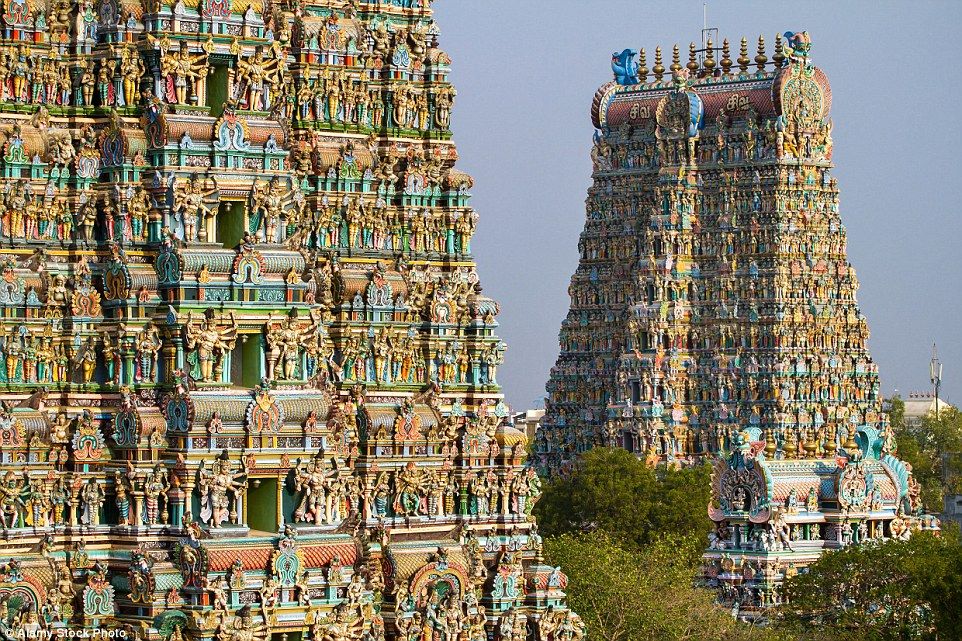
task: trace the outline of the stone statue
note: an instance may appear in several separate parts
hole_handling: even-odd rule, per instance
[[[224,522],[239,525],[240,503],[247,488],[247,470],[234,471],[226,450],[213,462],[211,469],[207,469],[203,462],[198,472],[198,488],[200,492],[202,508],[201,515],[202,521],[218,529]]]
[[[188,315],[184,328],[187,347],[195,356],[200,374],[200,380],[204,382],[216,382],[220,375],[224,356],[235,347],[238,327],[232,312],[230,326],[221,327],[215,322],[213,309],[208,308],[205,312],[204,318],[199,324],[195,325],[191,311]]]
[[[207,180],[193,173],[184,183],[175,183],[172,212],[180,215],[183,226],[184,240],[188,242],[196,240],[200,242],[208,242],[208,224],[214,213],[214,206],[210,203],[217,200],[212,196],[219,195],[219,189],[215,180],[209,179],[213,187],[207,188]]]
[[[327,468],[326,459],[322,456],[318,456],[295,468],[295,490],[301,494],[301,499],[293,514],[294,520],[298,522],[310,521],[317,525],[330,522],[328,511],[328,496],[332,489]]]
[[[166,524],[168,520],[168,513],[167,506],[169,499],[169,491],[171,487],[166,471],[158,462],[150,473],[146,475],[143,484],[143,490],[145,506],[144,521],[146,525]]]
[[[101,485],[96,477],[91,477],[82,487],[80,494],[82,507],[82,513],[81,522],[86,525],[91,526],[99,526],[101,521],[101,508],[106,499]]]
[[[285,380],[295,380],[301,364],[301,350],[313,339],[316,344],[316,337],[319,327],[317,320],[312,317],[312,321],[308,326],[298,320],[297,308],[292,308],[286,319],[278,323],[273,322],[273,317],[269,317],[267,325],[267,344],[269,351],[267,355],[267,375],[268,379],[281,378]],[[279,363],[281,377],[277,377],[276,367]]]
[[[135,339],[135,352],[137,360],[137,366],[135,372],[134,380],[138,382],[155,382],[156,378],[157,357],[162,344],[157,329],[149,319]]]
[[[204,87],[207,74],[210,69],[207,52],[191,54],[186,41],[181,41],[180,46],[177,51],[172,53],[167,49],[162,47],[161,66],[161,74],[165,81],[165,89],[167,101],[171,103],[183,105],[191,104],[201,106],[205,103]]]
[[[12,471],[8,471],[3,477],[3,481],[0,485],[0,524],[5,529],[21,527],[22,511],[25,506],[22,496],[26,480],[16,476]]]

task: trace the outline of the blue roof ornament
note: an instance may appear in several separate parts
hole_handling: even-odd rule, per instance
[[[638,52],[631,49],[626,49],[619,53],[613,53],[611,63],[616,82],[621,86],[638,84],[638,63],[634,60]]]

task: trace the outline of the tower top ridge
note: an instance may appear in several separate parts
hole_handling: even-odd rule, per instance
[[[775,35],[771,59],[766,54],[765,36],[759,35],[756,57],[748,57],[748,40],[745,36],[740,39],[740,53],[736,61],[731,60],[729,39],[707,37],[700,45],[693,40],[688,46],[690,59],[686,65],[694,83],[702,81],[706,83],[744,80],[747,75],[756,76],[763,73],[772,73],[792,62],[799,61],[807,65],[812,42],[808,31],[787,31]],[[649,85],[659,85],[663,78],[657,69],[653,69],[653,76],[649,77],[649,71],[645,65],[647,50],[643,47],[639,49],[627,48],[612,54],[612,68],[615,83],[620,86]],[[675,43],[672,48],[676,55],[670,71],[676,72],[680,67],[677,53],[681,45]],[[655,51],[659,52],[666,48],[660,45],[655,47]]]
[[[756,53],[753,59],[749,54],[749,39],[743,36],[739,41],[738,55],[733,59],[730,41],[723,37],[719,43],[708,37],[700,48],[694,41],[688,44],[688,61],[682,65],[681,46],[673,44],[671,65],[667,70],[662,61],[663,46],[655,47],[655,63],[650,72],[647,65],[648,51],[627,49],[612,55],[614,79],[601,86],[595,95],[591,110],[592,123],[599,129],[615,129],[625,124],[643,125],[645,120],[654,120],[659,102],[674,92],[683,91],[696,94],[704,104],[706,110],[702,125],[709,125],[721,114],[730,119],[749,112],[749,106],[759,120],[783,116],[782,103],[787,96],[793,104],[799,96],[814,99],[814,104],[806,106],[806,117],[818,121],[827,120],[831,104],[831,88],[826,74],[810,61],[811,39],[807,31],[775,34],[770,51],[764,36],[758,36]]]

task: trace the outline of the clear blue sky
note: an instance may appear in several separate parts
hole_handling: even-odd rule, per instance
[[[943,395],[958,405],[962,400],[962,173],[956,154],[962,151],[962,128],[958,114],[962,95],[958,26],[962,21],[962,2],[807,1],[795,2],[710,1],[708,22],[733,43],[735,58],[740,37],[747,36],[753,48],[761,32],[770,46],[776,32],[808,30],[813,40],[812,60],[826,71],[832,83],[836,172],[841,188],[841,214],[849,232],[849,257],[862,284],[858,297],[872,332],[870,349],[879,366],[885,393],[929,389],[928,368],[932,342],[937,342],[944,367]],[[474,249],[485,292],[501,301],[500,333],[510,346],[498,379],[513,407],[520,410],[544,396],[544,384],[558,352],[557,334],[568,307],[567,286],[577,263],[577,241],[584,222],[584,202],[591,172],[589,153],[593,128],[587,114],[596,88],[610,79],[610,54],[617,49],[646,47],[651,67],[655,44],[670,52],[671,44],[701,39],[703,3],[686,1],[594,0],[439,0],[434,4],[443,47],[453,58],[453,80],[459,91],[452,122],[463,168],[476,178],[473,203],[481,215]]]

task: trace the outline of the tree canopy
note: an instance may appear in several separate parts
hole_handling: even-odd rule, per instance
[[[939,537],[926,533],[918,533],[909,540],[852,546],[824,554],[806,572],[790,579],[784,586],[786,603],[782,608],[783,624],[795,630],[800,639],[830,639],[868,641],[938,640],[958,639],[962,634],[962,545],[956,528],[950,528]]]
[[[628,542],[636,549],[653,542],[663,535],[693,537],[702,544],[711,526],[707,513],[710,490],[710,469],[707,465],[682,469],[662,467],[652,468],[624,449],[595,448],[583,454],[579,463],[569,476],[554,480],[546,485],[544,493],[535,510],[540,529],[547,535],[603,531],[619,541]]]
[[[707,516],[710,468],[706,466],[677,470],[661,466],[653,469],[623,449],[596,448],[584,454],[570,476],[549,482],[535,512],[544,535],[546,560],[567,572],[570,603],[587,624],[590,638],[609,641],[682,640],[772,641],[778,639],[812,641],[928,641],[962,639],[962,551],[958,528],[947,528],[940,537],[921,532],[908,541],[892,541],[855,546],[828,553],[785,585],[787,604],[773,611],[768,627],[758,627],[736,622],[729,612],[716,605],[714,592],[697,586],[700,560],[710,522]],[[940,448],[952,446],[956,417],[947,414],[924,430],[908,430],[900,423],[898,434],[907,441],[910,462],[932,483],[942,483],[929,463]]]
[[[942,409],[937,415],[930,413],[917,424],[910,424],[904,420],[904,402],[898,396],[891,401],[890,418],[896,441],[899,457],[912,465],[914,476],[921,486],[921,497],[926,509],[935,512],[942,512],[945,493],[962,494],[962,412],[953,407]]]
[[[701,553],[701,543],[692,537],[677,539],[662,539],[641,549],[630,549],[602,530],[589,534],[566,534],[546,539],[545,546],[546,559],[554,565],[561,565],[569,578],[568,594],[571,607],[580,614],[588,627],[590,639],[601,641],[696,641],[713,639],[766,641],[779,638],[775,630],[755,628],[736,622],[728,611],[716,605],[714,591],[695,586],[695,568],[687,560]]]

